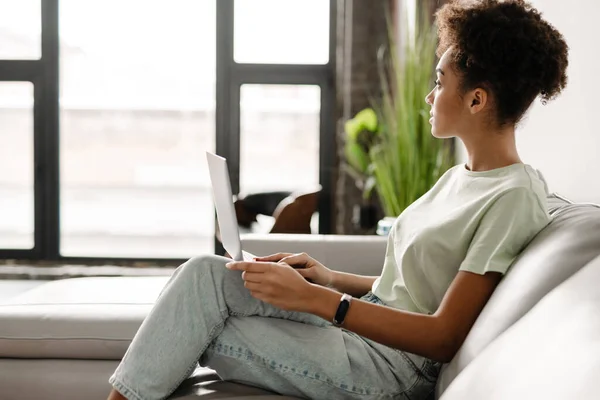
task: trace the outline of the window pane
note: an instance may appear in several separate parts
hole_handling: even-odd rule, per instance
[[[31,249],[34,245],[34,213],[33,146],[33,116],[34,92],[33,85],[28,82],[0,82],[0,148],[0,248],[9,249]]]
[[[329,0],[235,0],[234,19],[234,58],[236,62],[243,63],[309,64],[326,64],[329,59]]]
[[[61,251],[62,255],[134,257],[186,257],[214,250],[214,212],[205,155],[206,150],[214,151],[215,47],[215,0],[161,0],[96,1],[60,0],[61,74]]]
[[[320,90],[319,86],[289,85],[264,85],[246,84],[241,87],[240,99],[241,103],[240,172],[240,192],[245,194],[268,191],[297,191],[314,189],[319,183],[319,138]],[[318,232],[318,220],[315,216],[311,225],[313,232]]]
[[[39,59],[41,55],[41,4],[40,0],[0,0],[0,59]]]

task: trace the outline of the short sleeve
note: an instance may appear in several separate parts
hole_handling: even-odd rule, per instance
[[[388,235],[386,248],[385,259],[385,263],[391,263],[396,264],[395,257],[395,238],[398,221],[399,219],[397,218],[390,229]]]
[[[501,195],[483,215],[471,241],[465,258],[461,264],[459,270],[482,274],[493,271],[505,274],[520,253],[527,245],[549,222],[550,218],[546,210],[542,206],[536,194],[527,188],[515,188]]]

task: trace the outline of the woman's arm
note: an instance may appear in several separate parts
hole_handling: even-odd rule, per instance
[[[377,277],[375,276],[366,276],[336,271],[326,267],[318,261],[305,253],[278,253],[263,257],[257,257],[256,260],[262,262],[275,262],[288,264],[296,269],[300,274],[311,282],[324,286],[327,286],[341,292],[347,293],[355,297],[361,297],[370,291],[373,284]]]
[[[332,271],[332,280],[330,286],[342,293],[347,293],[355,297],[361,297],[370,291],[374,282],[378,278],[375,276],[366,276],[342,272],[340,271]]]
[[[502,277],[499,273],[489,272],[484,275],[463,271],[459,271],[444,297],[436,313],[432,315],[414,313],[353,299],[343,325],[344,328],[385,345],[445,363],[452,359],[462,344],[472,326]],[[340,299],[340,294],[327,288],[311,284],[312,300],[310,312],[330,321],[334,318]]]

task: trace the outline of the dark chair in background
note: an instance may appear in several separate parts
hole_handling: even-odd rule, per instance
[[[254,193],[238,196],[234,203],[238,223],[242,228],[251,229],[252,223],[257,222],[257,214],[265,215],[274,217],[274,223],[269,233],[311,233],[310,223],[313,214],[317,211],[319,194],[322,189],[320,185],[312,189],[295,191],[278,191]]]
[[[239,194],[234,201],[234,205],[239,226],[247,229],[251,228],[252,223],[257,222],[257,215],[261,214],[262,215],[272,216],[275,210],[281,201],[293,193],[290,191],[272,191],[270,192],[264,192],[244,194]]]

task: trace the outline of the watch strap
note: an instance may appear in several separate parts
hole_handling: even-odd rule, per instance
[[[341,326],[345,319],[347,313],[349,309],[352,298],[352,296],[348,294],[344,293],[341,297],[338,307],[332,322],[336,326]]]

